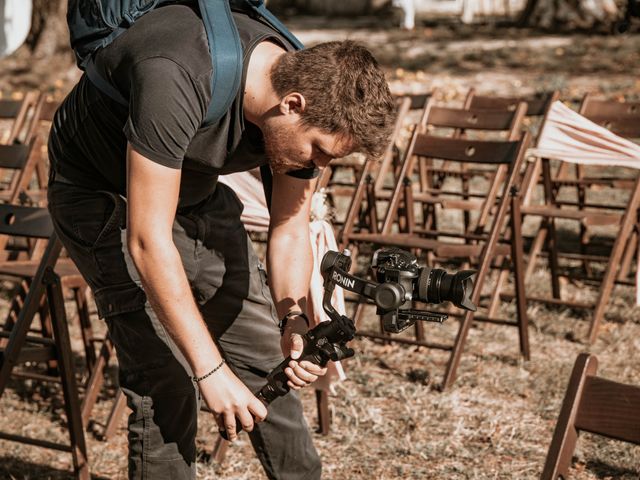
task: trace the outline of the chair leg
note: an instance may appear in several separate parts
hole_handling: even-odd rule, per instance
[[[637,225],[632,234],[630,240],[625,247],[625,251],[621,263],[617,278],[618,281],[624,281],[629,275],[630,270],[633,259],[638,249],[638,236]]]
[[[318,415],[318,423],[319,427],[318,432],[323,435],[328,435],[330,432],[330,428],[331,422],[329,406],[329,399],[328,392],[323,389],[316,389],[315,392],[316,396],[316,400]]]
[[[52,267],[49,267],[44,279],[47,285],[47,296],[51,308],[52,324],[58,352],[60,374],[63,380],[62,384],[65,402],[65,407],[72,450],[71,449],[75,475],[79,480],[88,480],[90,476],[80,406],[78,391],[76,386],[72,355],[61,284],[60,279],[54,272]]]
[[[113,351],[113,347],[108,335],[103,342],[98,358],[95,361],[89,377],[86,383],[85,390],[85,395],[82,404],[82,416],[83,424],[87,427],[89,423],[90,416],[104,381],[104,372]]]
[[[615,282],[616,276],[625,247],[629,240],[634,226],[638,208],[640,201],[640,178],[639,176],[634,185],[634,189],[630,200],[621,222],[621,227],[615,240],[614,245],[607,266],[601,286],[594,313],[591,321],[589,333],[589,342],[593,344],[597,337],[599,326],[602,320]]]
[[[500,305],[501,296],[504,286],[508,279],[509,274],[508,263],[502,258],[498,258],[497,261],[499,269],[495,285],[490,302],[487,315],[490,318],[495,318],[497,315],[498,309]]]
[[[578,433],[575,427],[575,420],[587,376],[594,376],[597,371],[597,360],[595,356],[583,352],[578,357],[574,366],[558,419],[540,480],[557,480],[559,476],[567,478],[568,470],[577,441]]]
[[[5,332],[11,331],[14,325],[16,324],[20,311],[24,305],[25,298],[30,287],[29,280],[23,279],[20,283],[12,301],[5,319],[5,321],[1,328]],[[8,338],[0,338],[0,348],[5,348],[8,342]]]
[[[224,460],[227,450],[228,450],[229,442],[222,438],[222,436],[218,436],[214,445],[212,453],[212,460],[216,463],[221,464]]]
[[[121,419],[125,412],[127,405],[126,397],[122,390],[118,389],[115,400],[106,424],[105,431],[103,437],[106,442],[111,438],[112,438],[116,431]]]
[[[589,241],[589,233],[586,225],[580,223],[580,251],[582,256],[587,255],[587,248]],[[579,185],[577,189],[578,210],[584,210],[586,201],[586,190],[583,185]],[[590,263],[584,259],[582,261],[583,268],[585,275],[589,277],[592,276],[592,269]],[[584,167],[581,165],[575,165],[576,169],[576,176],[578,180],[584,179]]]
[[[86,359],[87,364],[87,368],[90,374],[93,372],[97,360],[94,345],[94,338],[87,304],[87,300],[84,288],[78,287],[74,287],[73,290],[74,297],[77,309],[77,313],[80,324]]]
[[[424,324],[424,323],[419,321],[414,324],[415,334],[415,336],[416,340],[421,342],[425,341]]]
[[[528,261],[525,272],[525,279],[531,278],[535,270],[537,263],[537,259],[541,252],[545,243],[547,233],[548,229],[546,226],[546,220],[543,220],[538,231],[535,236],[530,249],[528,257]]]
[[[62,246],[54,233],[49,241],[45,252],[25,299],[24,306],[20,310],[16,322],[11,331],[11,335],[4,351],[4,355],[0,356],[0,398],[10,378],[13,367],[17,364],[20,351],[24,344],[33,319],[40,306],[40,300],[45,292],[45,286],[43,282],[47,269],[53,268],[61,250]]]
[[[558,251],[557,237],[555,227],[555,221],[552,217],[547,220],[547,249],[549,256],[549,265],[551,272],[552,293],[554,298],[559,299],[560,295]],[[555,198],[551,182],[550,164],[548,159],[544,159],[542,164],[543,170],[543,178],[545,197],[547,204],[555,204]]]
[[[511,205],[511,220],[513,236],[511,243],[512,249],[512,260],[514,272],[515,282],[516,303],[520,345],[520,349],[522,354],[526,360],[530,360],[530,353],[528,331],[528,321],[526,299],[526,295],[524,285],[524,275],[523,246],[521,224],[520,199],[518,195],[513,195]]]
[[[464,316],[457,334],[450,358],[447,365],[442,385],[442,391],[452,386],[456,378],[457,370],[468,334],[473,318],[473,312],[467,311]]]
[[[40,326],[41,332],[43,337],[48,338],[53,338],[53,330],[52,321],[50,313],[50,308],[47,301],[47,298],[43,297],[39,311]],[[53,376],[57,375],[58,368],[56,359],[49,359],[47,362],[47,374]]]

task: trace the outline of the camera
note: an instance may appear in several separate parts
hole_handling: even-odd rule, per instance
[[[406,301],[417,300],[432,304],[439,304],[445,301],[449,301],[459,308],[475,311],[476,307],[471,301],[471,296],[475,274],[475,270],[464,270],[451,274],[442,269],[427,267],[420,267],[415,256],[408,252],[397,248],[384,248],[374,252],[371,265],[376,274],[377,281],[382,284],[393,283],[401,284],[406,293]]]
[[[348,274],[351,264],[350,252],[346,250],[341,253],[330,251],[325,254],[321,266],[321,272],[325,280],[325,299],[336,285],[374,301],[377,308],[377,314],[381,317],[383,329],[389,333],[399,333],[418,321],[426,321],[442,323],[448,316],[443,313],[412,309],[412,302],[416,300],[433,304],[450,301],[459,308],[475,311],[476,307],[471,300],[475,271],[465,270],[452,274],[441,269],[419,266],[416,257],[411,253],[398,248],[381,248],[374,252],[371,265],[378,283],[373,283]],[[326,301],[324,307],[328,313],[333,309]]]

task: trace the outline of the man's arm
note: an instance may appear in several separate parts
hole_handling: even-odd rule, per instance
[[[283,318],[288,312],[297,311],[306,312],[306,299],[308,295],[313,264],[313,258],[309,234],[309,219],[311,199],[315,190],[316,180],[304,180],[281,174],[274,174],[267,256],[267,267],[271,291],[279,318]],[[285,356],[291,355],[293,359],[299,358],[303,346],[300,334],[306,333],[307,325],[302,317],[292,317],[287,323],[281,343]],[[291,388],[298,389],[316,380],[319,375],[324,375],[327,371],[309,362],[297,362],[293,360],[285,371],[290,379],[288,383]]]
[[[127,190],[128,196],[127,219],[127,245],[151,305],[159,319],[188,361],[195,376],[202,376],[221,363],[222,357],[205,324],[194,300],[177,248],[173,242],[172,231],[178,200],[181,170],[163,166],[150,160],[129,147],[127,158]],[[236,437],[235,416],[239,419],[246,431],[253,429],[254,418],[260,422],[267,414],[266,408],[232,372],[225,364],[217,373],[200,382],[198,386],[210,409],[215,412],[232,440]]]

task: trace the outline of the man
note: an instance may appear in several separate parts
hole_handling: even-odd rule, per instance
[[[196,421],[201,397],[215,414],[219,424],[234,440],[236,420],[247,432],[270,479],[319,478],[322,468],[294,392],[275,400],[268,409],[252,394],[262,386],[267,373],[287,355],[297,358],[302,350],[301,336],[308,327],[304,313],[312,260],[308,234],[309,208],[318,170],[331,160],[357,150],[377,155],[387,142],[393,116],[393,104],[385,79],[369,51],[350,42],[328,43],[297,53],[269,27],[245,15],[234,14],[244,51],[243,79],[240,91],[225,117],[215,124],[202,126],[211,95],[211,64],[206,34],[196,7],[173,3],[147,13],[94,58],[97,69],[129,102],[128,110],[99,91],[83,76],[56,113],[49,141],[51,168],[49,206],[57,233],[93,291],[100,317],[105,319],[118,356],[121,386],[133,411],[129,419],[129,474],[131,478],[170,479],[194,478]],[[242,206],[230,188],[216,182],[218,175],[255,168],[268,162],[274,174],[268,252],[268,277],[255,255],[239,218]],[[292,360],[286,372],[293,390],[315,381],[325,370],[310,363]]]

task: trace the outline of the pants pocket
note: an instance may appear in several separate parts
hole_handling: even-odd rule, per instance
[[[262,263],[258,261],[257,266],[258,273],[261,284],[260,287],[262,295],[264,301],[270,308],[271,317],[275,325],[279,327],[279,320],[275,306],[272,298],[270,289],[268,283],[268,276],[266,271]]]
[[[144,308],[146,297],[143,291],[130,275],[130,268],[125,257],[122,232],[126,223],[126,202],[117,193],[91,190],[72,185],[53,183],[49,190],[49,207],[55,228],[63,244],[95,295],[99,316],[103,318]]]

